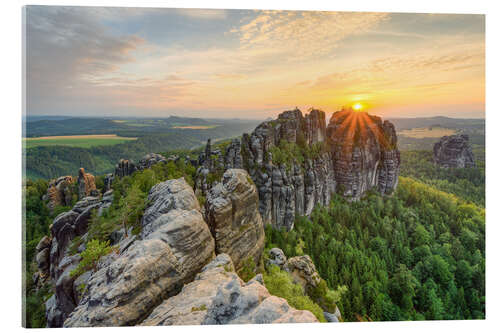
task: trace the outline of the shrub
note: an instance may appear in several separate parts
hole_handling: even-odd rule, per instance
[[[244,261],[243,266],[238,273],[240,277],[244,282],[248,282],[251,279],[256,275],[255,273],[256,265],[253,258],[249,257]]]
[[[320,306],[312,301],[305,293],[301,285],[299,284],[295,284],[290,274],[285,271],[280,270],[280,268],[272,264],[264,274],[263,274],[265,286],[271,294],[286,299],[289,305],[299,310],[307,310],[314,314],[319,321],[326,322],[323,313],[323,311]]]
[[[70,277],[76,277],[91,269],[94,270],[97,268],[97,263],[101,257],[110,253],[112,249],[109,245],[109,241],[102,242],[97,239],[95,239],[88,242],[87,247],[81,254],[82,259],[78,265],[74,270],[70,272]]]

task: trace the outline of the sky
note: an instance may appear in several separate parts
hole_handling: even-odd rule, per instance
[[[296,107],[305,111],[312,106],[330,113],[359,103],[369,113],[385,117],[412,117],[443,116],[467,118],[484,118],[485,104],[485,15],[345,12],[124,8],[88,7],[28,6],[26,10],[26,114],[34,115],[167,117],[171,115],[210,118],[243,118],[264,119]]]

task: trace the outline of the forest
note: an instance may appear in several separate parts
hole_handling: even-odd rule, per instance
[[[297,217],[294,229],[288,232],[267,227],[266,231],[267,247],[281,247],[287,256],[293,256],[303,252],[311,256],[322,278],[326,280],[330,289],[346,284],[348,288],[339,305],[345,321],[437,320],[444,319],[480,319],[485,317],[485,210],[473,203],[467,203],[462,199],[414,179],[400,176],[400,183],[393,197],[385,197],[372,193],[358,202],[350,203],[340,196],[335,196],[328,207],[316,207],[310,217]]]

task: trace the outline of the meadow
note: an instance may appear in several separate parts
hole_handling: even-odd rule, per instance
[[[457,130],[453,129],[440,127],[426,127],[424,128],[415,128],[403,130],[398,133],[399,134],[407,137],[420,139],[423,138],[439,138],[443,136],[447,136],[455,134]]]
[[[24,142],[27,149],[42,146],[63,146],[84,148],[88,148],[98,146],[113,145],[123,143],[129,141],[135,140],[138,138],[125,137],[121,137],[114,134],[104,134],[100,135],[82,135],[60,136],[49,136],[23,139]]]

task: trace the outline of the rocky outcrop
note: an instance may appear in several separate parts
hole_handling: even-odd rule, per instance
[[[123,177],[128,176],[137,171],[137,168],[135,164],[131,161],[127,159],[120,159],[118,163],[115,167],[114,175],[118,177]]]
[[[373,188],[384,194],[391,194],[397,185],[400,163],[400,156],[397,147],[397,136],[393,124],[387,121],[382,122],[381,118],[362,112],[355,112],[351,108],[334,113],[331,118],[327,129],[327,135],[330,140],[334,154],[334,168],[337,182],[342,194],[350,199],[357,200],[367,191]]]
[[[95,178],[92,174],[88,173],[85,173],[85,172],[84,168],[80,168],[78,173],[78,177],[77,181],[78,185],[78,198],[81,199],[88,196],[98,196],[99,194],[97,190],[95,182]]]
[[[434,146],[434,162],[438,165],[445,168],[468,168],[475,167],[475,162],[473,153],[469,144],[469,137],[465,134],[459,134],[461,135],[443,136]]]
[[[257,186],[259,198],[259,211],[264,222],[278,228],[292,229],[296,215],[309,215],[317,204],[328,205],[333,193],[339,192],[351,200],[358,200],[367,190],[374,189],[385,195],[392,194],[397,185],[400,165],[400,160],[395,129],[391,123],[362,112],[355,112],[351,109],[337,112],[333,115],[327,128],[324,111],[312,109],[305,115],[298,109],[282,112],[276,120],[267,121],[261,124],[250,134],[244,134],[240,142],[234,139],[224,152],[212,148],[210,141],[199,158],[196,179],[196,189],[205,195],[217,182],[213,180],[214,176],[241,163]]]
[[[245,284],[235,273],[233,264],[230,257],[226,254],[219,254],[214,260],[204,267],[202,271],[197,275],[194,281],[186,285],[179,294],[168,299],[156,308],[141,324],[147,326],[156,325],[186,325],[219,324],[249,324],[318,322],[311,312],[296,310],[288,305],[286,300],[271,295],[257,277]]]
[[[197,272],[214,257],[214,242],[207,225],[203,219],[198,202],[191,188],[183,178],[168,181],[155,185],[151,190],[148,197],[149,204],[142,219],[143,227],[140,240],[130,241],[126,239],[118,247],[119,251],[96,271],[88,279],[86,290],[76,308],[64,323],[65,327],[94,326],[121,326],[138,324],[163,300],[179,292],[183,285],[191,281]]]
[[[171,160],[171,157],[168,159],[159,154],[151,153],[142,157],[136,165],[132,160],[125,159],[121,159],[115,167],[114,176],[121,177],[132,175],[134,172],[151,168],[152,166],[158,163],[163,163]]]
[[[277,248],[273,248],[269,250],[269,258],[267,263],[265,264],[271,265],[275,265],[281,268],[283,268],[287,260],[287,259],[284,253],[281,249]]]
[[[139,170],[149,169],[150,168],[154,165],[161,162],[165,162],[168,160],[163,156],[159,154],[151,153],[146,155],[141,159],[139,160],[138,167]]]
[[[292,257],[288,259],[283,267],[286,271],[290,273],[296,283],[300,283],[304,289],[304,290],[308,291],[317,287],[321,281],[321,278],[316,270],[315,266],[311,259],[307,254],[302,256],[298,256]]]
[[[246,171],[242,169],[228,169],[223,175],[221,182],[218,183],[208,192],[205,207],[205,212],[208,224],[216,243],[216,254],[225,253],[230,256],[237,270],[241,269],[247,260],[253,260],[256,265],[259,262],[264,246],[265,239],[263,222],[258,210],[258,196],[256,187]]]
[[[45,195],[44,199],[48,201],[47,206],[51,212],[58,206],[67,206],[71,205],[73,194],[73,185],[75,181],[72,176],[63,176],[56,179],[50,181],[48,186],[46,195]]]

